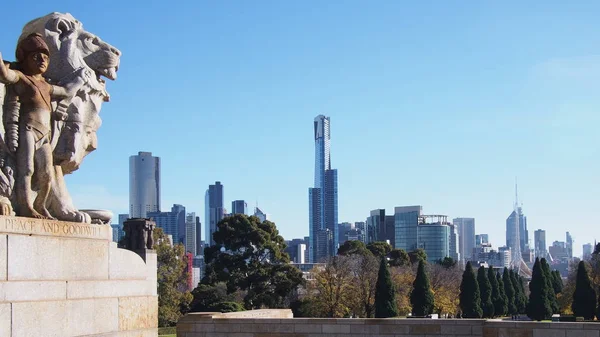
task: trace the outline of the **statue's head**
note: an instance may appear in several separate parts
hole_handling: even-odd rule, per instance
[[[29,75],[33,75],[44,74],[48,68],[50,51],[41,34],[33,33],[19,41],[16,51],[16,58],[22,71]]]
[[[102,103],[109,100],[109,96],[104,78],[115,81],[119,65],[121,52],[95,35],[83,29],[83,25],[70,14],[52,13],[34,20],[24,26],[19,42],[25,39],[32,33],[40,34],[47,45],[50,56],[48,68],[44,76],[54,84],[64,84],[73,81],[75,76],[79,76],[77,70],[85,68],[94,72],[96,76],[87,81],[85,85],[69,103],[67,110],[69,116],[62,130],[53,154],[55,162],[63,167],[64,174],[78,169],[84,157],[96,149],[97,144],[96,133],[101,124],[99,114]]]

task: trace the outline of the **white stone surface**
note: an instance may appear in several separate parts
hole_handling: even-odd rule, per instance
[[[12,308],[12,328],[13,336],[26,337],[55,336],[59,337],[74,336],[81,336],[113,332],[118,331],[118,299],[98,299],[66,301],[29,302],[13,303]]]
[[[11,304],[9,303],[1,304],[0,302],[0,336],[7,337],[11,337]]]
[[[66,336],[81,336],[118,331],[119,315],[118,298],[108,298],[106,299],[99,299],[79,300],[67,301],[67,307],[68,323]]]
[[[138,254],[128,250],[117,248],[117,244],[113,242],[109,242],[109,279],[146,280],[148,277],[148,269],[146,264]]]
[[[158,298],[154,296],[148,297],[133,297],[119,298],[119,330],[122,331],[147,329],[158,327]]]
[[[0,235],[0,281],[8,279],[7,278],[7,261],[8,257],[7,250],[7,235]]]
[[[59,238],[36,236],[10,235],[8,239],[8,280],[93,280],[108,279],[108,241]],[[127,268],[127,261],[114,261],[114,264],[119,265],[123,268]]]
[[[11,302],[34,301],[66,300],[66,281],[12,281],[10,282],[0,282],[0,302]]]
[[[153,296],[156,292],[157,284],[144,280],[135,280],[131,281],[125,280],[115,280],[113,281],[71,281],[67,282],[67,287],[66,291],[68,299],[101,298],[136,296]]]

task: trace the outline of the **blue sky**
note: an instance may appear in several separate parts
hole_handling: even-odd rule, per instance
[[[547,229],[547,241],[565,240],[565,231],[570,230],[575,240],[575,253],[581,254],[581,245],[599,238],[596,211],[600,202],[599,188],[600,56],[600,2],[583,0],[573,4],[557,1],[520,2],[430,1],[414,2],[394,1],[190,1],[98,2],[58,1],[25,6],[13,1],[1,6],[6,14],[1,21],[0,51],[7,57],[13,55],[17,37],[25,22],[53,11],[70,12],[89,30],[123,51],[118,80],[108,85],[112,101],[103,106],[98,150],[87,157],[81,169],[66,180],[78,207],[111,209],[117,214],[128,210],[128,156],[148,150],[162,159],[162,209],[168,209],[174,203],[184,204],[188,210],[204,214],[204,193],[208,185],[218,179],[224,184],[226,205],[238,198],[267,210],[287,239],[308,235],[308,190],[314,176],[313,118],[320,113],[332,117],[332,166],[339,171],[339,221],[363,221],[372,209],[421,204],[426,212],[476,218],[476,232],[489,233],[494,246],[505,244],[505,220],[513,208],[515,175],[520,179],[520,195],[529,224],[531,242],[535,228]]]

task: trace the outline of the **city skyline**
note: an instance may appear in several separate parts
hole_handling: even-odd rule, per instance
[[[564,241],[565,226],[574,238],[574,255],[582,255],[582,244],[595,238],[585,228],[598,226],[593,213],[600,200],[592,187],[600,185],[597,124],[600,41],[596,13],[600,12],[600,3],[546,3],[542,12],[536,4],[482,3],[459,6],[461,15],[447,15],[456,10],[456,3],[408,3],[389,1],[375,5],[353,1],[336,4],[296,3],[242,4],[181,2],[177,7],[164,2],[144,7],[121,3],[119,12],[102,7],[91,11],[82,3],[57,1],[26,8],[10,2],[4,9],[12,14],[5,19],[0,49],[9,60],[24,22],[52,11],[72,12],[87,28],[123,51],[118,81],[111,83],[111,103],[103,105],[98,149],[89,155],[76,173],[65,177],[74,201],[79,208],[112,210],[114,214],[128,213],[127,157],[139,151],[151,151],[162,160],[161,205],[181,204],[201,215],[205,188],[217,179],[227,185],[227,195],[259,204],[272,218],[285,238],[306,237],[308,220],[306,188],[313,183],[314,147],[306,123],[322,112],[335,121],[335,165],[340,171],[339,222],[364,221],[371,210],[418,204],[451,217],[475,217],[479,231],[490,234],[491,243],[499,246],[504,240],[505,221],[513,203],[512,183],[516,175],[520,178],[521,196],[530,229],[546,229],[547,242]],[[184,85],[174,85],[148,71],[164,60],[178,60],[171,69]],[[171,30],[196,33],[201,43],[189,45],[189,36],[166,33]],[[161,48],[154,41],[168,38],[174,48]],[[143,18],[162,17],[162,26]],[[136,32],[135,41],[122,32]],[[158,46],[150,54],[146,46]]]

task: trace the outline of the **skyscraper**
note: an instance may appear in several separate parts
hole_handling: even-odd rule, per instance
[[[546,234],[545,230],[544,230],[539,229],[534,232],[534,253],[536,258],[547,258],[547,253]]]
[[[403,249],[408,252],[411,252],[419,248],[418,241],[418,227],[421,220],[422,212],[422,206],[406,206],[402,207],[395,207],[394,211],[395,221],[395,242],[394,247],[397,249]]]
[[[201,226],[200,217],[196,216],[195,222],[196,226],[196,256],[199,255],[203,255],[203,246],[201,236]]]
[[[510,247],[512,252],[514,253],[516,245],[511,241],[516,240],[517,237],[513,231],[513,228],[518,228],[518,233],[519,249],[521,253],[529,249],[528,239],[527,220],[523,213],[522,207],[517,207],[509,216],[506,221],[506,239],[507,247]],[[518,220],[516,215],[518,212]]]
[[[573,241],[572,237],[569,232],[566,232],[566,247],[569,259],[572,259],[573,257]]]
[[[269,214],[265,213],[263,210],[258,207],[255,207],[254,216],[258,217],[261,222],[262,222],[266,221],[270,219]]]
[[[197,231],[196,220],[196,216],[194,212],[186,214],[185,227],[186,236],[185,239],[185,245],[186,251],[192,253],[192,257],[198,255],[197,246],[196,239],[197,241],[197,236],[196,229]]]
[[[247,203],[243,200],[234,200],[236,201],[232,201],[232,209],[231,214],[242,214],[247,215]]]
[[[385,209],[378,209],[370,211],[370,215],[367,219],[367,227],[369,228],[371,235],[370,242],[375,241],[387,241],[393,248],[395,245],[395,217],[392,215],[385,215]]]
[[[338,219],[338,199],[337,170],[331,169],[330,146],[330,118],[319,114],[314,120],[315,160],[315,172],[314,187],[309,189],[309,252],[310,262],[318,262],[334,254],[337,250],[337,244],[339,240]],[[328,249],[324,248],[324,239],[330,240]],[[327,229],[330,233],[317,233]],[[317,238],[319,238],[319,249],[317,249]]]
[[[469,261],[472,259],[473,251],[476,242],[475,237],[475,218],[453,218],[453,223],[457,228],[458,235],[459,239],[459,253],[461,258],[463,262]]]
[[[132,218],[146,218],[148,212],[155,212],[160,211],[160,157],[153,157],[151,152],[139,152],[138,155],[130,156],[129,161],[129,216]]]
[[[162,228],[165,234],[172,235],[174,245],[180,243],[186,244],[186,216],[185,207],[175,203],[172,207],[170,212],[148,212],[147,217],[155,221],[158,228]]]
[[[209,247],[215,244],[212,235],[216,230],[217,225],[223,218],[225,213],[224,206],[224,202],[223,185],[217,180],[214,185],[210,185],[206,192],[205,199],[205,209],[206,243]]]

